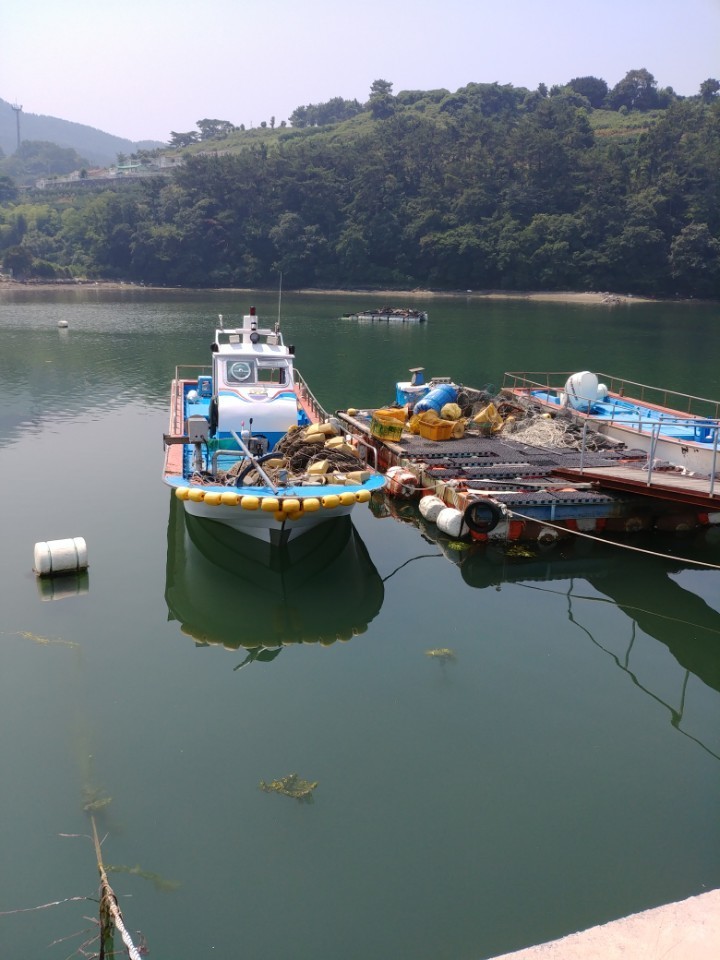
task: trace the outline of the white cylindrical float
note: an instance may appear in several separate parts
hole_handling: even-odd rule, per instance
[[[451,507],[446,507],[439,512],[435,522],[440,531],[453,538],[458,538],[465,535],[468,531],[463,519],[463,512]]]
[[[430,522],[435,523],[438,515],[441,510],[445,509],[446,505],[438,496],[429,495],[421,498],[419,502],[419,510],[422,516]]]
[[[88,565],[86,541],[81,537],[77,537],[36,543],[34,549],[34,570],[38,576],[52,576],[56,574],[76,572],[86,569]]]

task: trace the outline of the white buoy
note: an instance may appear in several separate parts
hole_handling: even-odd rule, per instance
[[[67,320],[59,320],[57,324],[58,328],[67,328],[69,324]]]
[[[56,574],[79,571],[88,568],[86,541],[81,537],[70,538],[36,543],[34,549],[34,570],[38,576],[52,576]]]
[[[575,409],[584,412],[590,412],[593,402],[597,401],[599,383],[596,375],[589,371],[581,371],[570,376],[566,382],[564,391],[569,405]]]
[[[464,523],[464,517],[463,512],[451,507],[444,507],[438,514],[435,523],[440,531],[453,538],[459,538],[468,532],[468,528]]]
[[[419,502],[419,510],[422,516],[430,522],[435,523],[441,510],[445,509],[446,505],[440,498],[436,496],[429,495],[421,498]]]

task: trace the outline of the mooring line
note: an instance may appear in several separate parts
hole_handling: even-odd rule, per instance
[[[580,531],[560,526],[551,522],[524,515],[508,508],[508,515],[555,529],[563,533],[567,533],[603,544],[659,558],[665,560],[669,560],[696,565],[715,570],[720,570],[720,565],[705,562],[686,557],[681,557],[669,554],[665,554],[609,540]]]
[[[101,920],[103,912],[102,906],[105,902],[109,914],[115,927],[120,933],[131,960],[143,960],[134,944],[124,924],[115,893],[109,883],[102,858],[101,845],[99,840],[94,816],[91,815],[92,835],[101,882]],[[101,928],[101,939],[104,933]]]

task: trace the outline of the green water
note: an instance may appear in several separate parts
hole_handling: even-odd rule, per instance
[[[206,363],[216,315],[238,316],[254,301],[261,315],[277,316],[276,297],[130,290],[114,293],[96,289],[0,294],[0,472],[1,482],[0,627],[1,912],[97,893],[94,854],[87,838],[90,826],[82,807],[88,789],[113,801],[98,817],[106,862],[125,868],[110,875],[131,933],[156,956],[187,960],[203,957],[479,960],[720,885],[720,573],[688,562],[720,563],[720,531],[631,541],[668,556],[650,557],[581,542],[514,557],[494,548],[459,552],[408,522],[357,508],[352,529],[339,529],[288,568],[249,566],[246,548],[187,526],[160,480],[169,381],[177,363]],[[500,383],[504,370],[593,369],[705,396],[720,397],[718,310],[708,305],[635,305],[610,308],[453,300],[431,300],[429,324],[378,326],[337,320],[341,314],[373,302],[358,297],[283,297],[283,327],[304,376],[326,408],[387,403],[411,365],[476,386]],[[66,958],[88,937],[96,904],[73,902],[40,911],[0,916],[0,958]],[[71,536],[86,538],[91,566],[86,581],[41,589],[31,569],[35,542]],[[259,784],[293,773],[317,783],[312,805],[260,790]],[[272,651],[262,659],[247,654],[258,638]],[[449,661],[426,655],[440,646],[454,651]],[[136,867],[160,877],[166,884],[127,871]]]

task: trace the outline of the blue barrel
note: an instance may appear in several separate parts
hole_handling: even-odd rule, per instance
[[[447,403],[456,402],[458,394],[458,388],[451,384],[441,384],[431,389],[414,407],[414,413],[419,413],[429,409],[433,409],[439,413],[443,406]]]

